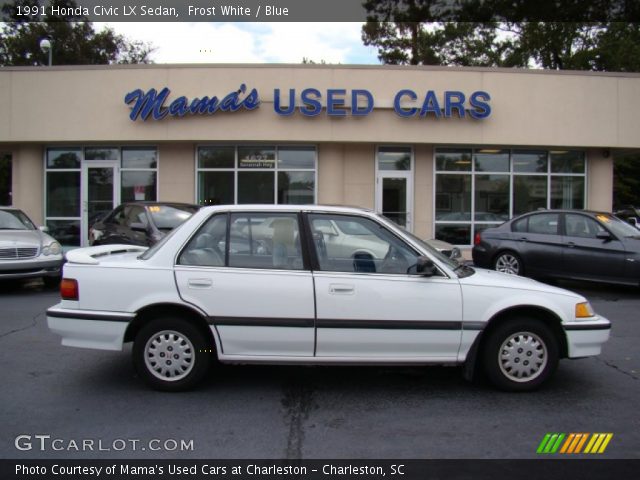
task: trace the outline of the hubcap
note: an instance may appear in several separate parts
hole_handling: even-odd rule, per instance
[[[503,254],[497,259],[495,269],[500,272],[518,275],[520,270],[519,260],[515,256],[508,254]]]
[[[546,366],[548,357],[545,344],[538,336],[530,332],[518,332],[507,338],[502,344],[498,355],[498,359],[501,371],[510,380],[521,383],[533,380],[539,376]]]
[[[157,333],[147,341],[144,352],[146,368],[156,377],[165,381],[177,381],[182,379],[188,375],[193,368],[195,351],[193,345],[188,338],[179,332],[170,330],[166,330]]]

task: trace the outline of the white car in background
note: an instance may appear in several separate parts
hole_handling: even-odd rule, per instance
[[[499,389],[522,391],[538,388],[552,376],[560,358],[578,358],[598,355],[609,336],[610,322],[594,312],[584,296],[524,278],[460,265],[373,211],[342,207],[272,205],[204,207],[152,248],[127,245],[107,245],[69,251],[61,287],[62,302],[46,311],[49,328],[62,337],[62,345],[120,351],[126,342],[133,342],[134,363],[141,377],[152,387],[164,390],[189,389],[202,380],[214,360],[228,363],[464,365],[467,376],[481,369]]]

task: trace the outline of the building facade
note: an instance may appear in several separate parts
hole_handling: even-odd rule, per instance
[[[640,75],[630,74],[502,69],[369,66],[281,65],[214,65],[200,66],[132,65],[0,69],[0,203],[20,207],[68,247],[86,244],[90,222],[125,200],[177,201],[202,204],[251,203],[314,203],[355,205],[378,210],[423,238],[436,237],[461,246],[471,246],[476,233],[521,213],[541,208],[585,208],[611,211],[613,158],[616,153],[639,150],[638,115],[640,108]]]

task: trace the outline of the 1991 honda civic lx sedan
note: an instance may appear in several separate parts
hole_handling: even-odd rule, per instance
[[[47,311],[48,328],[62,337],[62,345],[120,351],[125,342],[133,342],[134,364],[139,374],[152,387],[163,390],[183,390],[198,384],[215,360],[227,363],[464,365],[467,376],[482,370],[494,385],[504,390],[525,391],[537,388],[550,378],[560,359],[598,355],[609,336],[611,322],[596,314],[583,296],[525,278],[482,269],[475,269],[453,262],[410,233],[370,210],[341,207],[273,205],[205,207],[150,249],[127,245],[107,245],[69,251],[61,285],[62,301]]]

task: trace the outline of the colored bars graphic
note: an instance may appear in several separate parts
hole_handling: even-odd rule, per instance
[[[537,454],[553,454],[557,453],[564,454],[602,454],[606,449],[613,436],[613,433],[572,433],[568,434],[560,433],[547,433],[542,440],[537,449]]]

